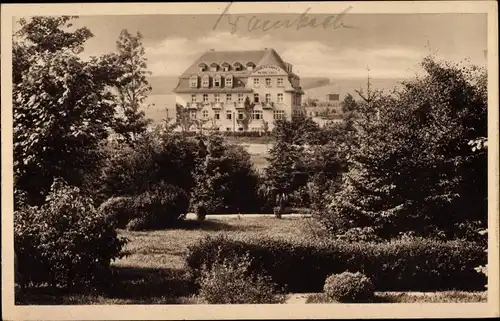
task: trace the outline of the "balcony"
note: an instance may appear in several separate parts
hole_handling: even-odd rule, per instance
[[[189,109],[198,109],[202,107],[202,103],[198,102],[189,102],[186,104],[186,108]]]
[[[234,103],[234,108],[239,109],[244,109],[245,107],[245,103],[243,102],[234,102],[233,105]]]
[[[273,109],[274,107],[274,102],[262,102],[261,104],[263,109]]]
[[[211,108],[214,109],[223,109],[223,103],[221,102],[214,102],[212,103],[211,104]]]

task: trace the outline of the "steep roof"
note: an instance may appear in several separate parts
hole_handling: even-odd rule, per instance
[[[265,50],[247,51],[207,51],[190,66],[180,77],[187,77],[199,73],[198,66],[203,63],[210,65],[213,63],[220,65],[227,63],[231,65],[238,63],[245,65],[249,62],[253,62],[256,66],[265,65],[275,65],[285,70],[286,70],[286,64],[279,56],[274,49],[263,49]],[[245,70],[241,70],[242,74],[249,73]]]

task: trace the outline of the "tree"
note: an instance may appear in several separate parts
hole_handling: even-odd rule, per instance
[[[29,20],[19,19],[21,27],[15,35],[13,45],[13,122],[15,201],[20,201],[19,195],[24,195],[25,201],[30,204],[42,203],[55,177],[60,177],[70,184],[80,186],[96,168],[100,158],[97,146],[107,135],[113,120],[114,110],[116,106],[108,87],[114,84],[117,76],[108,56],[94,57],[87,62],[82,61],[77,55],[81,51],[86,40],[93,36],[86,27],[70,31],[72,17],[62,17],[34,17]]]
[[[114,127],[115,132],[121,136],[127,143],[131,144],[136,140],[138,136],[144,133],[151,121],[145,117],[145,113],[142,109],[144,103],[151,88],[147,78],[152,73],[147,70],[147,60],[145,56],[145,51],[142,42],[142,36],[139,32],[134,36],[125,29],[123,29],[117,41],[117,46],[116,65],[121,73],[116,83],[117,99],[121,114],[116,120]]]
[[[458,236],[462,223],[479,222],[483,225],[487,222],[487,169],[486,152],[473,153],[469,142],[487,136],[487,111],[486,74],[484,70],[476,67],[463,67],[446,63],[439,63],[428,57],[421,63],[427,75],[405,82],[403,89],[391,94],[377,94],[363,97],[363,101],[356,104],[354,125],[355,133],[352,146],[348,153],[349,169],[343,180],[342,188],[331,195],[329,209],[324,216],[327,223],[337,234],[353,228],[372,228],[378,236],[388,238],[404,233],[413,233],[451,238]]]
[[[194,123],[193,119],[191,118],[190,111],[186,108],[179,104],[176,104],[176,123],[181,129],[181,131],[185,132],[190,131],[191,128]]]
[[[254,109],[255,105],[254,103],[250,101],[249,97],[247,96],[244,102],[244,108],[243,110],[244,114],[244,118],[242,119],[237,119],[238,124],[242,126],[244,131],[248,131],[249,125],[252,121],[252,113]]]

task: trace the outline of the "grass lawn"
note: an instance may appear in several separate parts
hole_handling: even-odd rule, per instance
[[[487,302],[487,292],[474,292],[452,291],[446,291],[444,292],[438,292],[424,293],[416,292],[412,293],[408,292],[376,292],[373,303],[470,303]],[[337,302],[329,298],[323,293],[308,295],[304,303],[337,303]]]
[[[189,246],[206,236],[221,233],[230,236],[240,236],[244,234],[249,237],[259,238],[263,235],[288,239],[306,234],[320,236],[325,233],[313,218],[285,216],[280,220],[270,216],[222,216],[208,217],[206,221],[185,220],[175,229],[141,232],[119,230],[120,236],[126,237],[129,241],[125,248],[127,256],[112,263],[115,278],[112,283],[113,287],[104,293],[91,295],[75,294],[49,293],[45,290],[16,291],[16,304],[23,304],[149,304],[177,304],[200,303],[194,295],[195,286],[186,271],[185,256]],[[486,302],[486,292],[446,292],[421,294],[409,293],[377,292],[376,302],[399,302],[403,303],[418,302]],[[311,294],[306,297],[301,296],[300,303],[331,303],[329,299],[322,294]]]

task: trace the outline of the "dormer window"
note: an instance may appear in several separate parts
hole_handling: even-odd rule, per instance
[[[221,77],[220,75],[216,75],[214,79],[214,87],[221,87]]]
[[[232,66],[234,66],[234,70],[236,71],[240,71],[242,69],[242,65],[238,62],[237,62]]]
[[[199,66],[199,71],[202,72],[206,71],[207,69],[207,65],[204,63],[200,63]]]
[[[202,81],[202,87],[207,88],[209,87],[210,79],[208,75],[204,75],[206,76],[203,76]]]
[[[226,72],[230,71],[230,67],[229,63],[226,63],[226,62],[222,64],[222,69],[225,73]]]
[[[247,66],[247,70],[251,71],[252,70],[254,69],[255,65],[253,62],[249,62],[245,65]]]
[[[211,71],[216,71],[214,72],[218,71],[219,65],[217,63],[213,63],[210,65]]]
[[[190,87],[193,88],[197,88],[198,86],[198,76],[192,76],[190,79]]]
[[[225,79],[225,86],[228,87],[232,87],[233,85],[233,79],[232,75],[228,75]]]

